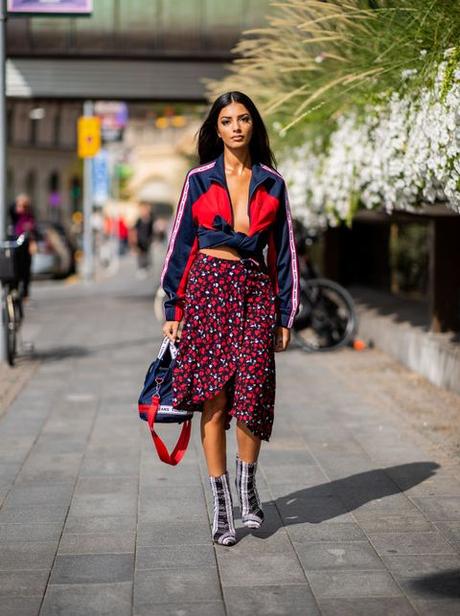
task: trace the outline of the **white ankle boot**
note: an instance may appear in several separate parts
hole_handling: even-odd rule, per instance
[[[223,545],[229,546],[236,544],[236,535],[233,517],[233,505],[229,482],[228,472],[226,471],[223,475],[216,477],[209,476],[214,499],[214,517],[212,531],[212,537],[214,542]]]
[[[260,528],[264,520],[264,515],[256,486],[255,477],[257,466],[257,462],[251,463],[247,463],[241,460],[237,454],[236,459],[236,477],[235,484],[239,496],[241,508],[242,521],[244,525],[250,528]]]

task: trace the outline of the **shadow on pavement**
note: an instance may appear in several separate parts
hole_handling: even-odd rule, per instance
[[[41,351],[34,350],[31,354],[31,358],[44,362],[60,361],[67,358],[76,357],[84,357],[90,355],[91,353],[87,347],[79,346],[61,346]]]
[[[286,525],[305,522],[317,524],[354,510],[371,501],[400,493],[405,490],[424,481],[435,474],[440,465],[433,462],[419,462],[363,472],[313,487],[297,491],[275,500],[276,506],[283,520]]]
[[[456,598],[460,598],[460,570],[455,569],[442,571],[438,573],[425,576],[412,580],[411,579],[410,586],[419,593],[430,595],[439,595],[445,597]]]
[[[35,351],[30,355],[34,359],[45,362],[59,361],[67,358],[76,357],[86,357],[91,355],[95,355],[109,351],[117,351],[123,349],[134,347],[139,347],[147,345],[152,346],[152,339],[145,337],[141,339],[131,340],[118,340],[110,343],[90,346],[82,346],[74,345],[53,347],[42,351]]]
[[[255,534],[265,538],[275,533],[280,527],[303,523],[318,524],[348,513],[371,501],[393,495],[400,494],[405,490],[420,483],[433,476],[441,465],[430,461],[425,461],[377,469],[356,474],[312,487],[296,491],[264,504],[268,513],[265,525]],[[274,505],[279,515],[272,511]],[[243,528],[241,537],[247,534]]]

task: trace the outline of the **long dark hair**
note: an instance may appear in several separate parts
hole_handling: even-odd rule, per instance
[[[240,103],[245,106],[251,116],[253,124],[253,132],[249,146],[252,163],[262,163],[272,167],[276,167],[276,160],[270,148],[268,134],[262,118],[255,105],[249,97],[243,93],[238,91],[232,91],[220,95],[213,103],[207,117],[200,129],[198,139],[198,151],[200,164],[205,164],[215,159],[223,152],[224,146],[222,140],[218,138],[217,131],[217,123],[220,110],[233,102]]]

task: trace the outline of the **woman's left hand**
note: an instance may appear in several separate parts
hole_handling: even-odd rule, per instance
[[[286,350],[289,344],[290,340],[290,329],[286,327],[280,326],[275,327],[275,349],[274,347],[275,352],[281,352]]]

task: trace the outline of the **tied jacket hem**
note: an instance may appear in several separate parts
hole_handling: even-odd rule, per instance
[[[242,257],[252,257],[264,262],[264,252],[266,249],[266,263],[276,297],[276,324],[290,328],[297,313],[299,301],[299,270],[286,185],[282,176],[270,167],[259,163],[253,164],[249,189],[248,214],[250,225],[248,234],[234,231],[232,207],[225,176],[223,152],[218,158],[207,164],[191,169],[186,176],[171,232],[160,283],[166,294],[164,305],[165,319],[169,321],[180,321],[183,317],[186,285],[190,268],[199,249],[226,245],[235,248]]]

